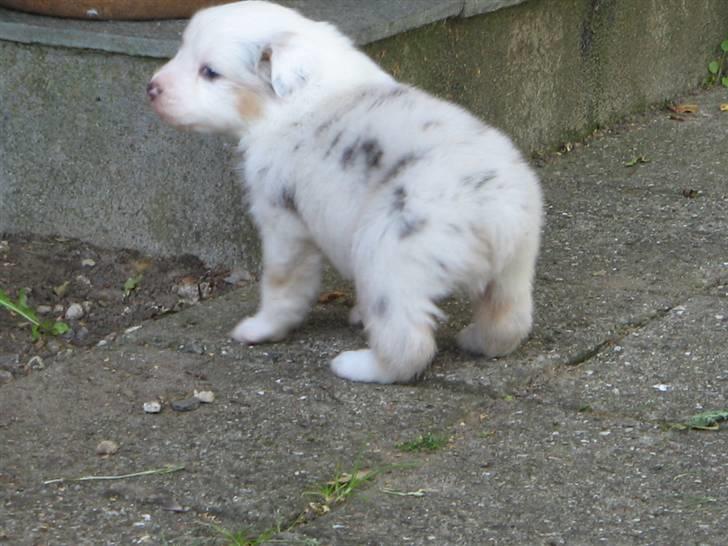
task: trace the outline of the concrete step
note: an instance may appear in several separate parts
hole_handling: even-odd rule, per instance
[[[245,217],[241,193],[233,172],[236,162],[233,142],[218,138],[179,133],[161,124],[147,106],[143,90],[152,72],[175,50],[184,22],[89,22],[52,19],[0,9],[0,232],[29,232],[76,237],[110,247],[131,247],[157,255],[192,253],[212,264],[238,264],[255,270],[258,260],[257,237]],[[354,37],[381,64],[399,78],[468,107],[489,122],[507,131],[528,153],[588,134],[595,128],[695,88],[706,75],[706,64],[728,33],[728,3],[718,0],[687,4],[684,0],[668,0],[657,3],[596,3],[590,0],[453,0],[353,1],[298,0],[286,2],[313,17],[332,21]]]

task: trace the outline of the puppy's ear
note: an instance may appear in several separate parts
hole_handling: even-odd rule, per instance
[[[278,37],[262,48],[257,66],[257,72],[259,76],[273,91],[279,98],[289,96],[305,86],[310,79],[313,72],[313,52],[308,50],[297,36],[291,33],[287,33]]]

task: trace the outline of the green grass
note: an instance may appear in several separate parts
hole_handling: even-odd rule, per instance
[[[0,289],[0,307],[6,308],[11,314],[20,316],[31,324],[31,334],[33,341],[38,340],[42,335],[47,334],[56,336],[61,335],[69,331],[70,327],[65,322],[50,320],[43,320],[39,319],[34,310],[27,305],[27,298],[25,290],[21,289],[18,294],[17,300],[13,301],[7,293]]]
[[[720,43],[721,56],[717,59],[713,59],[708,65],[709,75],[706,82],[709,85],[720,84],[725,87],[728,87],[728,77],[726,73],[728,69],[728,39],[725,40]]]
[[[337,472],[333,479],[322,484],[314,491],[310,491],[303,494],[307,495],[317,497],[323,507],[329,508],[333,505],[343,502],[357,490],[361,488],[364,484],[373,480],[377,476],[377,471],[372,470],[360,469],[356,467],[350,472]],[[324,512],[329,511],[324,508]]]
[[[449,438],[444,435],[440,435],[429,432],[422,435],[413,440],[401,443],[396,446],[400,451],[407,452],[433,452],[438,450],[447,445]]]
[[[363,469],[356,465],[350,472],[337,471],[332,478],[316,486],[314,490],[305,492],[305,496],[314,497],[314,501],[308,503],[307,507],[288,524],[279,524],[256,534],[249,530],[231,531],[217,525],[210,525],[226,546],[260,546],[264,544],[299,544],[303,546],[319,546],[317,539],[305,538],[299,540],[288,538],[277,538],[280,534],[291,532],[297,527],[330,512],[334,506],[344,502],[367,483],[375,479],[379,472],[375,470]]]

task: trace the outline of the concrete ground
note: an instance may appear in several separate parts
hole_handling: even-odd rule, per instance
[[[687,98],[699,111],[678,116],[659,110],[597,137],[540,167],[547,203],[547,223],[536,286],[537,320],[532,338],[512,356],[494,361],[469,357],[456,350],[451,335],[468,319],[462,302],[446,306],[452,320],[440,330],[440,353],[430,371],[416,384],[393,386],[356,385],[335,378],[327,362],[341,350],[363,346],[362,333],[346,324],[347,307],[338,300],[318,306],[304,327],[284,343],[249,348],[232,344],[225,335],[236,319],[255,310],[255,285],[142,327],[105,346],[59,358],[45,370],[0,386],[0,545],[224,544],[247,533],[262,543],[341,545],[382,544],[726,544],[728,527],[728,425],[717,431],[686,430],[679,425],[702,411],[728,409],[728,113],[718,111],[728,94],[723,88]],[[143,402],[187,397],[195,390],[213,390],[217,399],[190,412],[143,413]],[[180,464],[178,471],[113,480],[44,482],[49,479],[123,475]],[[430,432],[446,442],[431,442],[433,450],[406,450],[402,445]],[[120,451],[104,459],[94,452],[101,439],[118,442]],[[323,491],[327,482],[337,483],[343,500]]]

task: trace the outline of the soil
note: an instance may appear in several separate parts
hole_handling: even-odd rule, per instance
[[[50,358],[61,352],[77,350],[112,340],[119,333],[144,321],[178,311],[201,300],[214,297],[234,288],[236,280],[227,270],[210,268],[193,256],[150,258],[136,251],[104,249],[81,241],[57,237],[0,234],[0,288],[15,301],[22,289],[27,294],[27,305],[35,311],[40,319],[62,321],[71,328],[62,336],[44,335],[34,342],[30,323],[0,305],[0,383],[45,366]],[[71,319],[67,314],[73,305],[71,312],[83,309],[83,316]]]

